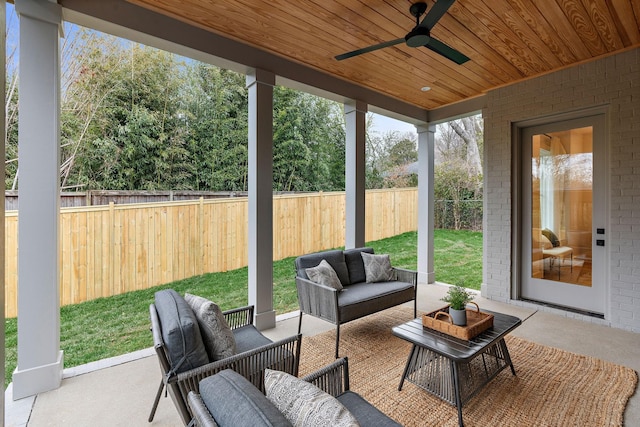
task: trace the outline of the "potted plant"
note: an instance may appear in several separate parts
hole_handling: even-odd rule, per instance
[[[460,326],[464,326],[467,322],[466,313],[466,306],[475,296],[468,291],[468,289],[457,283],[455,286],[450,287],[446,295],[441,300],[449,303],[449,314],[451,317],[453,324]]]

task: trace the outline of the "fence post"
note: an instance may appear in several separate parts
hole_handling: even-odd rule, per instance
[[[108,219],[109,235],[108,256],[107,258],[109,263],[109,285],[110,291],[108,296],[115,295],[114,289],[115,283],[115,262],[114,255],[115,229],[114,231],[115,223],[115,217],[114,219],[115,210],[114,201],[109,201]]]
[[[197,274],[204,274],[204,250],[203,245],[204,239],[203,235],[204,231],[204,199],[202,196],[199,198],[198,219],[198,231],[197,235],[198,237],[196,265]]]

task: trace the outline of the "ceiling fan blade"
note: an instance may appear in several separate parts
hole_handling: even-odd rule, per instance
[[[340,61],[349,58],[365,53],[392,46],[405,42],[405,38],[400,38],[398,39],[382,43],[364,48],[356,50],[335,56],[335,59]]]
[[[450,7],[456,0],[437,0],[425,17],[419,26],[424,27],[431,30],[436,23],[440,20]]]
[[[438,40],[431,37],[429,41],[424,46],[429,49],[443,56],[460,65],[470,60],[467,56],[443,43]]]

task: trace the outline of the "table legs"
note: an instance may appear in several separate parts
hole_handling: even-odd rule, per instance
[[[478,392],[501,371],[507,367],[510,367],[512,374],[516,374],[505,340],[501,339],[468,361],[456,361],[436,353],[424,347],[414,344],[408,358],[398,389],[400,392],[406,379],[434,395],[457,407],[459,427],[463,427],[462,406]]]
[[[455,399],[457,410],[459,427],[463,427],[464,426],[462,414],[462,400],[460,388],[460,381],[458,365],[459,364],[450,359],[452,376],[453,378],[455,394]]]
[[[401,391],[402,387],[403,387],[404,381],[407,376],[411,363],[411,361],[414,355],[417,346],[414,344],[410,353],[403,373],[398,389],[398,391]]]

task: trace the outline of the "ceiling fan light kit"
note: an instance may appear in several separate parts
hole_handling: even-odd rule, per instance
[[[430,36],[430,32],[433,27],[448,10],[455,0],[438,0],[420,23],[420,18],[427,10],[427,4],[423,2],[417,2],[411,5],[410,10],[410,14],[416,18],[416,25],[405,37],[371,46],[342,54],[335,57],[336,60],[342,60],[380,49],[396,45],[404,42],[410,47],[414,48],[421,47],[425,47],[460,65],[470,60],[467,56],[436,39]]]

